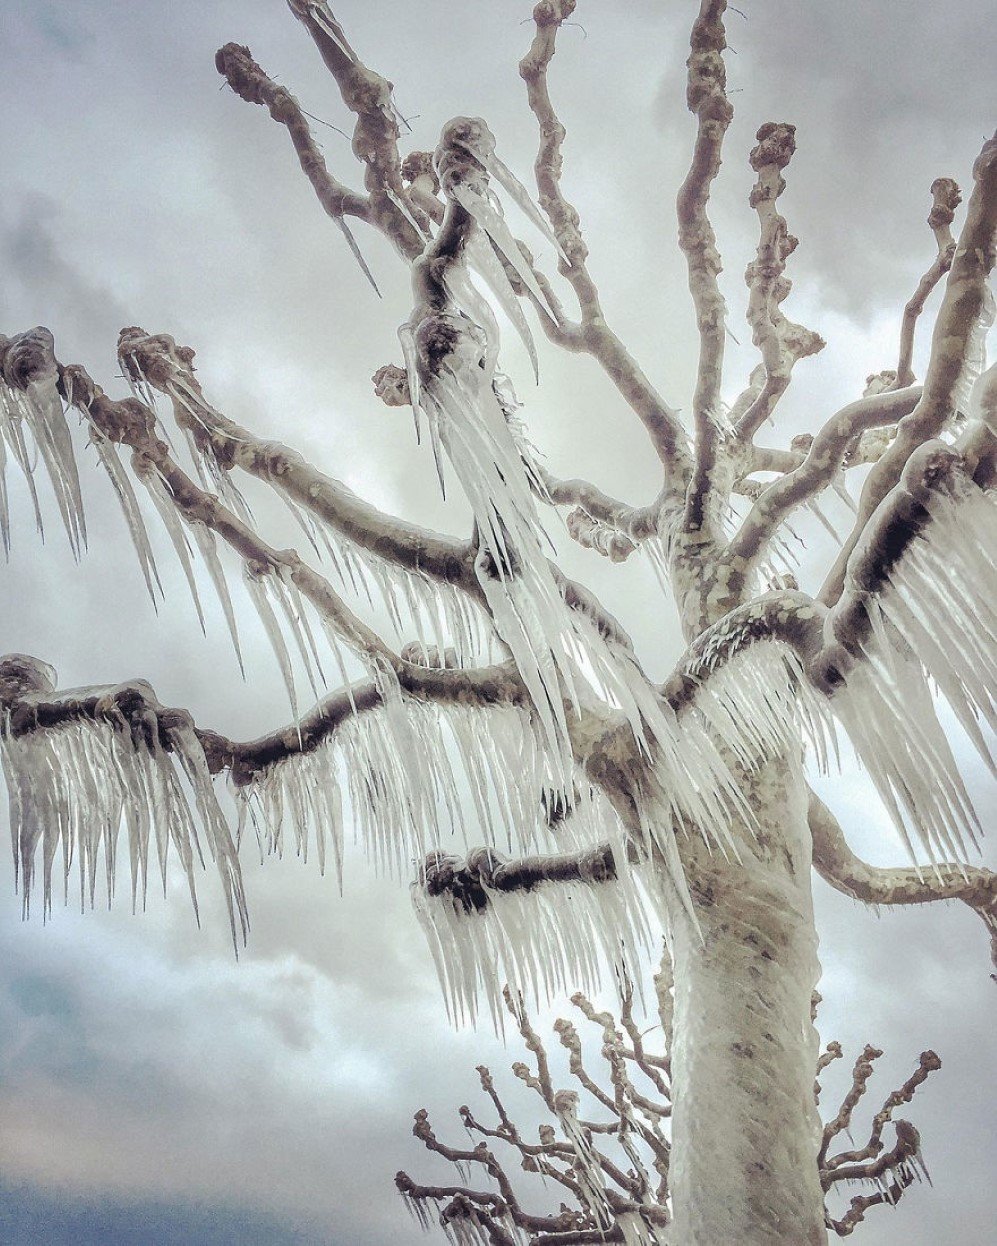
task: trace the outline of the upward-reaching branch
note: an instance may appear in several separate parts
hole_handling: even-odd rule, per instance
[[[711,187],[720,167],[723,140],[734,113],[726,94],[726,73],[722,54],[727,45],[723,20],[727,0],[703,0],[693,29],[688,64],[687,106],[697,119],[697,133],[690,170],[679,192],[677,206],[680,246],[686,256],[690,289],[696,313],[700,345],[693,409],[697,458],[686,504],[686,526],[693,530],[703,527],[707,514],[707,498],[722,432],[721,389],[727,310],[718,283],[721,261],[707,209]]]

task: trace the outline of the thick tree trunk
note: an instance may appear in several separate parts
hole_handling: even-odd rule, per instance
[[[819,971],[812,906],[806,796],[799,765],[791,762],[769,766],[750,781],[758,823],[755,834],[744,828],[740,862],[727,860],[689,837],[681,848],[701,930],[697,933],[684,916],[672,922],[675,1000],[672,1064],[674,1094],[672,1183],[675,1246],[770,1246],[773,1242],[806,1246],[827,1241],[816,1162],[820,1125],[813,1093],[818,1039],[811,1020],[812,997]]]

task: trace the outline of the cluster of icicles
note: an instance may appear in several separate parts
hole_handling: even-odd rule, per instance
[[[171,844],[187,879],[194,908],[197,913],[194,864],[204,864],[201,843],[203,837],[219,872],[233,933],[247,934],[248,921],[237,848],[219,803],[200,743],[189,726],[170,727],[168,747],[163,747],[154,729],[138,743],[123,718],[118,724],[107,720],[71,722],[56,728],[15,735],[5,727],[0,733],[0,757],[8,786],[11,832],[25,915],[29,909],[37,853],[40,846],[44,912],[51,912],[53,871],[61,862],[66,899],[74,862],[78,874],[81,905],[94,904],[101,853],[109,904],[114,890],[119,833],[124,826],[128,851],[133,907],[144,898],[149,876],[150,854],[154,851],[164,889]]]

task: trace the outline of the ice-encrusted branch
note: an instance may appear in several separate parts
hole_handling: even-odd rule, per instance
[[[994,318],[994,299],[988,282],[997,256],[997,135],[986,142],[973,168],[974,186],[968,202],[966,217],[952,260],[934,330],[926,376],[916,408],[900,419],[896,437],[869,475],[862,492],[856,521],[821,589],[821,600],[833,605],[844,589],[846,566],[872,514],[900,479],[904,466],[918,447],[939,435],[981,370],[986,332]]]
[[[795,126],[770,122],[759,128],[756,137],[758,141],[749,158],[757,179],[750,196],[750,203],[759,216],[760,234],[756,258],[747,268],[745,278],[749,291],[747,319],[752,331],[752,341],[761,350],[765,380],[735,422],[737,436],[748,441],[769,417],[788,386],[793,366],[801,359],[820,351],[826,345],[820,335],[788,320],[780,308],[793,286],[785,276],[786,261],[799,243],[790,232],[775,203],[786,187],[782,174],[795,150]]]
[[[571,349],[585,351],[597,359],[633,411],[641,418],[666,469],[666,483],[675,496],[682,496],[690,466],[685,434],[677,412],[662,399],[604,319],[597,288],[587,268],[588,250],[581,233],[578,213],[566,198],[561,185],[562,152],[565,130],[550,98],[547,75],[555,50],[558,31],[575,10],[575,0],[539,0],[532,12],[536,30],[531,46],[518,67],[526,86],[528,101],[538,123],[540,142],[534,168],[540,204],[549,219],[562,254],[559,270],[572,286],[578,299],[582,324],[562,335],[562,344]]]
[[[365,185],[368,192],[371,218],[409,260],[415,258],[423,248],[421,209],[411,201],[403,181],[401,160],[398,145],[401,117],[392,100],[392,84],[361,61],[325,0],[288,0],[289,7],[307,31],[338,86],[344,103],[357,117],[352,142],[353,153],[365,166]]]
[[[335,530],[354,544],[388,562],[459,587],[475,596],[479,595],[472,568],[473,552],[469,543],[425,530],[384,512],[355,495],[346,486],[310,465],[299,453],[277,441],[263,440],[207,403],[193,366],[194,352],[166,334],[151,335],[136,326],[120,331],[117,356],[127,377],[137,384],[146,383],[170,399],[178,425],[189,433],[195,449],[226,473],[234,466],[274,487],[301,509]]]
[[[702,527],[707,517],[707,495],[711,488],[722,432],[721,386],[726,328],[726,307],[717,281],[722,264],[707,210],[712,182],[719,172],[723,140],[734,113],[726,93],[726,72],[722,53],[727,46],[723,21],[727,0],[703,0],[691,36],[691,52],[688,59],[687,106],[697,119],[697,132],[690,170],[677,195],[678,240],[687,262],[689,286],[696,314],[700,345],[693,409],[695,429],[695,466],[687,497],[686,525],[693,530]]]
[[[868,395],[849,404],[829,418],[815,436],[802,462],[763,488],[753,506],[730,542],[724,557],[737,581],[744,584],[769,542],[797,507],[803,505],[834,484],[848,459],[850,451],[867,431],[893,425],[914,410],[922,394],[920,387],[912,386],[906,389]]]
[[[134,470],[164,507],[174,507],[189,525],[201,524],[224,540],[241,558],[249,577],[276,576],[282,585],[289,585],[311,603],[321,620],[368,664],[395,666],[400,662],[381,638],[355,615],[325,577],[308,566],[294,550],[277,550],[262,539],[246,522],[222,504],[216,496],[198,487],[174,462],[167,444],[158,437],[152,410],[137,399],[111,400],[80,365],[66,365],[60,369],[60,389],[68,403],[78,408],[108,441],[130,447]],[[272,609],[259,597],[261,613],[266,618]],[[183,538],[177,539],[179,553]]]
[[[911,365],[916,324],[932,291],[949,270],[956,247],[951,227],[955,211],[961,201],[961,192],[956,182],[948,178],[938,178],[931,184],[932,208],[927,220],[936,240],[937,256],[920,280],[916,289],[905,307],[902,320],[898,363],[896,370],[896,388],[902,388],[915,382]]]
[[[924,870],[911,867],[894,868],[874,867],[862,860],[851,848],[840,824],[831,811],[815,794],[810,793],[809,822],[813,845],[813,865],[822,878],[837,890],[853,898],[874,906],[914,905],[945,901],[961,901],[980,916],[991,939],[991,955],[997,969],[997,872],[963,863],[939,862]]]

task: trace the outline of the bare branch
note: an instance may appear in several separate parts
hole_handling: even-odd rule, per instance
[[[940,863],[922,871],[912,868],[882,868],[869,865],[855,854],[848,844],[841,826],[830,810],[815,794],[810,793],[809,822],[813,843],[813,864],[818,873],[837,890],[870,905],[906,905],[958,899],[980,916],[992,939],[992,955],[997,968],[997,874],[989,870],[960,863]]]
[[[758,175],[749,200],[759,216],[760,235],[756,259],[747,268],[745,278],[749,291],[747,319],[752,329],[752,340],[761,350],[764,367],[764,382],[751,399],[747,408],[736,417],[735,431],[740,439],[749,440],[771,414],[781,395],[789,385],[792,368],[798,360],[822,350],[825,344],[819,335],[789,321],[779,307],[791,291],[791,284],[784,276],[786,261],[798,244],[776,207],[776,201],[786,187],[781,171],[787,166],[795,150],[795,126],[768,122],[757,131],[758,144],[750,154],[751,165]]]
[[[720,437],[722,372],[726,329],[726,309],[717,279],[722,265],[707,210],[711,186],[719,170],[723,139],[734,113],[726,94],[726,77],[722,51],[727,47],[723,19],[727,0],[702,0],[699,16],[693,26],[688,67],[687,106],[697,119],[697,133],[690,170],[679,192],[677,203],[679,243],[687,261],[690,289],[696,313],[700,342],[697,381],[693,403],[696,444],[696,465],[687,500],[686,523],[691,529],[702,527],[706,512],[706,495],[709,490]]]

